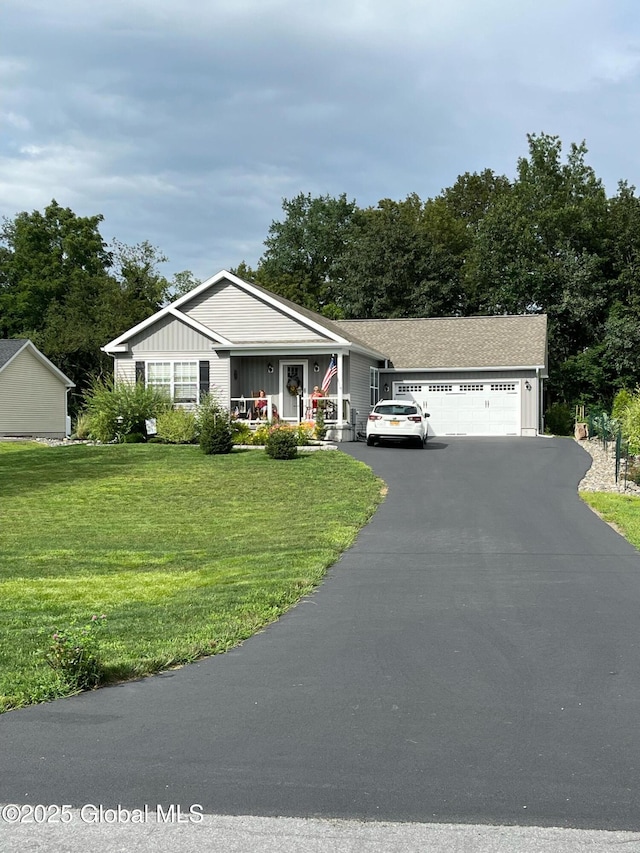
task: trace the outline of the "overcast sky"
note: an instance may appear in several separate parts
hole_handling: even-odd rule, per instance
[[[300,193],[346,195],[362,206],[375,205],[380,198],[401,199],[413,191],[425,200],[451,185],[461,173],[489,168],[513,178],[518,158],[527,154],[526,133],[558,134],[565,145],[586,140],[589,161],[612,195],[621,177],[640,187],[640,2],[631,0],[211,0],[2,0],[0,11],[0,216],[44,208],[52,198],[81,215],[103,214],[102,236],[131,244],[148,240],[170,257],[164,274],[190,269],[201,279],[243,261],[256,264],[271,221],[282,217],[281,202]]]

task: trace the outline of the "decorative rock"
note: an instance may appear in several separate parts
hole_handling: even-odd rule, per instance
[[[624,482],[625,462],[622,460],[618,483],[615,482],[615,442],[608,443],[606,451],[602,442],[594,439],[580,440],[580,445],[592,458],[592,464],[579,486],[579,490],[623,493],[636,495],[640,495],[640,487],[632,481]]]

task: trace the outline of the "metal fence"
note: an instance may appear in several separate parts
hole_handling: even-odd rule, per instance
[[[601,442],[605,451],[609,450],[609,445],[613,442],[615,449],[615,484],[622,482],[626,491],[629,475],[629,462],[633,463],[635,458],[630,454],[629,443],[623,436],[618,422],[605,413],[598,412],[590,413],[585,416],[584,409],[576,414],[582,416],[582,420],[587,426],[589,439],[596,439]]]

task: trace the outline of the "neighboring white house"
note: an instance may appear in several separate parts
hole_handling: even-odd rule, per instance
[[[338,369],[330,385],[327,416],[331,439],[352,440],[364,427],[369,411],[378,399],[391,396],[419,400],[431,414],[429,425],[431,435],[535,435],[542,430],[542,391],[547,372],[547,323],[544,315],[432,319],[332,321],[223,270],[102,348],[114,357],[115,380],[139,381],[166,388],[178,405],[195,406],[203,393],[214,392],[225,405],[243,417],[260,389],[264,389],[273,408],[283,420],[296,422],[309,416],[311,391],[322,382],[333,355]]]
[[[27,339],[1,339],[0,344],[0,436],[19,436],[61,438],[68,435],[67,392],[76,385],[67,377]]]

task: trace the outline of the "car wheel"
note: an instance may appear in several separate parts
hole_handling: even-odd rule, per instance
[[[367,445],[369,446],[373,446],[375,442],[375,440],[373,436],[368,436],[366,440]]]

